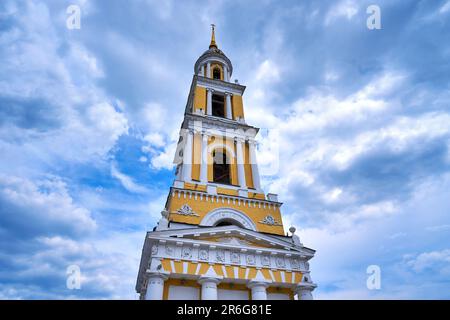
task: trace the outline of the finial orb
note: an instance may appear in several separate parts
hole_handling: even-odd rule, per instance
[[[295,227],[291,226],[289,229],[289,230],[293,235],[295,233],[296,229]]]

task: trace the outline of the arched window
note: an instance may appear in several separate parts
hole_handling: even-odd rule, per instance
[[[241,223],[234,219],[229,218],[227,219],[222,219],[217,222],[214,226],[228,226],[233,225],[244,228],[244,227]]]
[[[217,67],[213,69],[213,79],[217,79],[220,80],[221,78],[221,72],[219,68]]]
[[[223,95],[213,94],[212,97],[212,115],[218,117],[225,117],[224,106],[224,97]]]
[[[213,181],[216,183],[227,184],[231,184],[230,173],[230,164],[228,163],[226,153],[223,151],[214,150],[216,151],[213,151]]]

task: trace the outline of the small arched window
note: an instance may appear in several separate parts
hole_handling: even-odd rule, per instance
[[[219,68],[217,67],[213,69],[213,79],[217,79],[220,80],[221,78],[221,72]]]
[[[225,152],[216,150],[214,151],[213,152],[213,181],[216,183],[227,184],[231,184],[230,173],[230,165]]]

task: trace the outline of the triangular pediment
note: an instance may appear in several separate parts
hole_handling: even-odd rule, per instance
[[[284,237],[266,234],[238,227],[239,226],[225,226],[221,227],[192,228],[184,229],[179,229],[175,230],[171,229],[158,232],[152,232],[152,236],[182,240],[195,241],[201,243],[207,243],[211,245],[217,244],[242,248],[255,248],[294,251],[302,251],[301,248],[294,245],[290,237]]]

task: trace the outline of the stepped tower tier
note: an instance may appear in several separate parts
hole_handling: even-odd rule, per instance
[[[259,129],[246,124],[242,97],[246,87],[230,80],[233,70],[232,62],[217,46],[213,24],[209,49],[203,53],[195,63],[194,74],[188,97],[178,145],[175,156],[176,172],[160,221],[153,231],[146,234],[136,288],[142,299],[294,299],[311,299],[315,285],[311,279],[308,260],[314,256],[315,251],[303,246],[295,232],[295,228],[290,228],[291,236],[285,235],[278,196],[274,194],[265,194],[261,186],[256,154],[257,144],[255,138]]]

